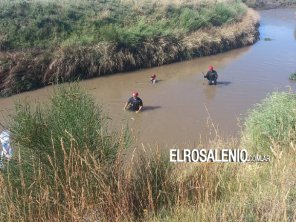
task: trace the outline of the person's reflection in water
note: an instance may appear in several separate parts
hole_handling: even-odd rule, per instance
[[[294,38],[296,41],[296,26],[294,29]]]

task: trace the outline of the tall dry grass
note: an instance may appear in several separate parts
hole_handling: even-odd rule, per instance
[[[48,157],[51,164],[50,169],[54,174],[52,179],[46,170],[37,162],[33,163],[34,170],[30,175],[34,182],[30,184],[26,184],[24,176],[27,172],[21,167],[19,177],[22,182],[20,187],[16,187],[1,175],[1,202],[2,218],[6,221],[181,221],[292,221],[296,220],[295,205],[296,186],[295,162],[296,146],[292,143],[283,153],[281,147],[273,147],[274,152],[271,163],[227,164],[201,163],[197,164],[174,164],[167,162],[168,153],[162,153],[152,150],[146,153],[150,149],[140,150],[145,156],[126,158],[119,152],[114,165],[110,166],[100,163],[92,153],[79,151],[74,141],[70,147],[71,152],[64,156],[64,168],[59,168],[54,163],[56,159]],[[233,144],[223,141],[215,146],[234,148]],[[15,161],[19,165],[22,161],[19,156]],[[61,172],[65,175],[62,179]],[[54,183],[50,182],[54,179]]]
[[[295,190],[296,178],[295,170],[296,165],[295,158],[296,150],[295,143],[292,143],[284,148],[277,145],[271,147],[275,151],[271,157],[271,162],[267,163],[254,163],[234,165],[230,165],[222,171],[225,174],[218,181],[218,186],[222,186],[224,189],[222,194],[222,198],[212,201],[210,200],[202,202],[199,205],[187,204],[186,203],[164,211],[162,215],[156,216],[150,215],[146,221],[212,221],[237,221],[241,222],[248,221],[277,221],[290,222],[296,220],[296,188]]]
[[[88,151],[81,151],[73,141],[70,148],[64,147],[62,140],[61,146],[65,153],[62,167],[57,166],[55,157],[48,156],[48,160],[51,164],[45,168],[37,159],[32,164],[33,171],[29,173],[33,180],[29,184],[25,178],[29,172],[23,166],[20,154],[14,161],[8,165],[6,174],[1,176],[1,193],[0,198],[2,209],[2,217],[6,221],[110,221],[133,221],[147,219],[152,215],[156,216],[165,210],[187,205],[199,206],[205,203],[213,203],[223,199],[226,184],[237,174],[236,168],[230,168],[230,165],[207,164],[187,165],[173,165],[168,162],[167,154],[152,151],[147,156],[143,149],[144,156],[131,159],[124,158],[123,153],[118,153],[116,161],[111,165],[99,162],[94,154]],[[12,163],[20,167],[18,176],[12,173],[10,168]],[[19,177],[21,186],[16,186],[10,179]],[[226,174],[230,178],[223,178]],[[67,153],[67,148],[72,151]]]

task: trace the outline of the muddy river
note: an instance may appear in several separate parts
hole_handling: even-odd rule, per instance
[[[166,147],[192,145],[199,144],[200,140],[205,141],[211,138],[215,132],[212,127],[212,123],[218,129],[221,136],[227,137],[238,136],[240,128],[240,119],[244,118],[248,110],[263,99],[268,93],[278,90],[296,89],[296,83],[288,80],[289,75],[296,70],[296,8],[292,9],[281,9],[261,11],[260,40],[255,45],[216,55],[149,69],[145,69],[134,72],[119,74],[83,81],[79,84],[95,97],[97,102],[104,105],[104,109],[113,120],[110,123],[112,128],[119,128],[123,126],[128,126],[137,138],[137,142],[152,145],[158,144]],[[28,100],[32,102],[39,100],[46,101],[52,93],[52,87],[47,87],[42,89],[6,98],[0,99],[0,122],[7,122],[8,114],[13,112],[15,100]],[[130,113],[122,110],[125,102],[134,90],[139,91],[139,97],[144,101],[144,111],[138,114]],[[208,86],[201,72],[206,72],[209,65],[213,65],[219,75],[218,86]],[[152,74],[156,74],[159,82],[153,86],[148,79]]]

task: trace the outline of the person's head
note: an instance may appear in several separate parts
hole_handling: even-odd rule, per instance
[[[154,73],[151,77],[151,78],[155,79],[156,77],[156,75]]]
[[[138,91],[137,93],[136,91],[132,93],[132,97],[137,98],[138,96]]]
[[[213,69],[214,69],[212,65],[211,64],[208,68],[209,71],[213,71]]]

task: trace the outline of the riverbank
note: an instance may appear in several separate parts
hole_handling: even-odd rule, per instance
[[[250,7],[258,9],[270,9],[281,8],[294,6],[295,8],[296,4],[296,0],[245,0],[244,2]]]
[[[105,17],[96,26],[88,25],[88,19],[84,19],[85,25],[77,25],[82,31],[77,34],[77,30],[66,32],[56,32],[56,36],[51,36],[50,31],[55,31],[61,29],[71,29],[70,23],[65,22],[62,26],[57,26],[55,30],[51,30],[51,24],[54,28],[56,24],[65,21],[58,17],[42,19],[43,23],[32,27],[31,33],[41,34],[35,38],[19,38],[9,41],[2,35],[0,59],[0,89],[2,97],[38,88],[55,82],[70,81],[95,77],[107,74],[134,70],[142,68],[147,68],[203,56],[215,54],[252,44],[258,39],[258,27],[259,19],[256,12],[247,8],[243,3],[227,1],[224,3],[212,3],[208,5],[190,3],[183,5],[163,5],[160,11],[155,11],[158,5],[144,5],[139,4],[131,10],[128,18],[126,14],[118,14],[113,6],[103,14],[96,15]],[[66,12],[78,21],[83,16],[80,11]],[[90,26],[88,30],[84,30],[85,26]],[[47,32],[49,38],[45,38]],[[115,16],[111,13],[115,11]]]

